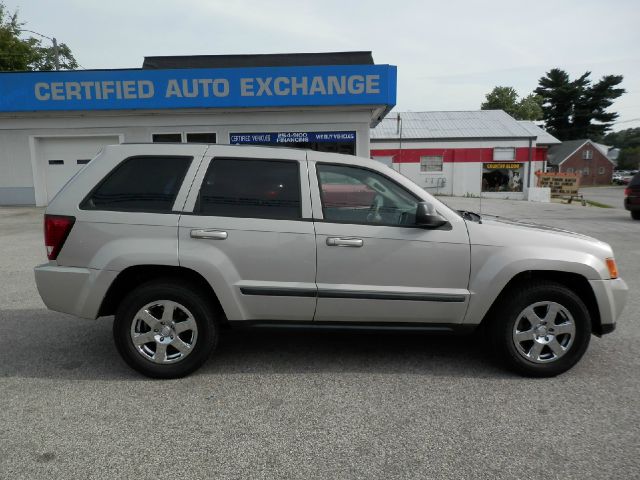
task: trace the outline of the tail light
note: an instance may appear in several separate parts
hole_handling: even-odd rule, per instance
[[[630,187],[626,187],[624,191],[624,196],[626,197],[630,196],[631,192],[631,188]]]
[[[45,214],[44,219],[44,237],[47,254],[49,260],[55,260],[62,248],[75,222],[75,217],[67,216],[49,215]]]

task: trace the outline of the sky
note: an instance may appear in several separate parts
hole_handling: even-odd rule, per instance
[[[17,8],[25,27],[66,43],[83,68],[136,68],[141,66],[144,56],[170,55],[280,53],[372,50],[375,63],[396,65],[398,69],[398,93],[396,111],[478,110],[485,96],[496,85],[514,87],[520,95],[530,94],[547,70],[557,67],[568,71],[572,78],[590,70],[593,81],[608,73],[624,75],[623,87],[628,91],[610,109],[621,114],[613,130],[640,126],[640,0],[626,0],[485,1],[343,0],[310,1],[306,0],[182,0],[173,2],[157,0],[2,0],[11,12]]]

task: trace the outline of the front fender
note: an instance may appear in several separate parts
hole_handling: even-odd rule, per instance
[[[603,260],[590,253],[562,248],[544,247],[542,252],[540,247],[526,246],[519,247],[487,246],[472,245],[472,260],[469,289],[471,294],[468,308],[463,324],[479,324],[482,320],[498,296],[512,279],[518,274],[529,271],[554,271],[577,274],[588,280],[600,280],[608,278],[608,270]]]

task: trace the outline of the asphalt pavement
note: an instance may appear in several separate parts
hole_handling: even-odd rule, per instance
[[[582,187],[579,192],[583,194],[585,199],[596,201],[614,208],[624,208],[624,192],[625,186],[617,186],[593,187]]]
[[[582,362],[565,374],[551,379],[527,379],[508,373],[489,359],[486,346],[472,337],[436,337],[424,335],[331,333],[236,332],[225,335],[216,354],[196,373],[182,380],[154,381],[139,376],[121,361],[111,339],[111,318],[88,321],[45,310],[33,282],[32,266],[45,261],[40,208],[0,208],[0,447],[0,478],[172,478],[463,479],[628,479],[640,477],[640,365],[639,354],[640,224],[621,209],[492,200],[465,198],[443,198],[455,207],[559,226],[597,237],[613,245],[621,272],[632,292],[616,332],[601,339],[594,337]]]

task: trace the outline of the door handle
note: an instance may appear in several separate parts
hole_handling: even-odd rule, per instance
[[[196,229],[195,229],[190,232],[191,238],[203,239],[218,240],[223,240],[227,239],[228,235],[227,231]]]
[[[363,240],[359,238],[349,238],[331,237],[327,237],[326,242],[327,246],[355,247],[363,247]]]

